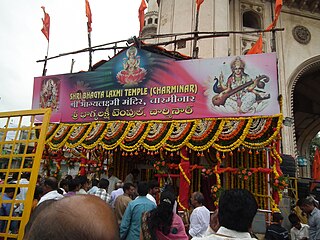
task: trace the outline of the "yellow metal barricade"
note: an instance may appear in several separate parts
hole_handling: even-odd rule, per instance
[[[51,109],[43,109],[41,110],[32,110],[0,113],[0,202],[0,239],[22,239],[24,234],[24,228],[29,219],[37,180],[40,167],[40,163],[44,147],[46,134],[50,119]],[[30,173],[30,177],[29,181],[21,181],[21,175],[24,173]],[[21,198],[18,194],[22,188],[27,189],[26,195],[25,199]],[[35,123],[35,116],[39,116],[43,119],[41,123]],[[17,211],[19,207],[24,210]]]

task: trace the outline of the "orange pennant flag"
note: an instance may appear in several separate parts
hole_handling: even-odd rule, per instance
[[[260,34],[260,36],[258,40],[257,41],[247,53],[248,54],[258,54],[264,52],[262,51],[263,47],[262,34]]]
[[[200,9],[200,5],[205,1],[203,0],[196,0],[197,7],[197,11],[201,10]]]
[[[48,41],[49,41],[50,24],[50,17],[48,13],[46,13],[45,8],[44,6],[40,7],[43,9],[44,13],[44,18],[42,18],[43,26],[43,28],[41,30],[43,34],[44,34]]]
[[[93,31],[92,30],[91,23],[92,25],[92,15],[90,5],[88,0],[85,0],[86,15],[88,19],[87,25],[88,31],[89,32]]]
[[[141,34],[143,26],[144,26],[144,11],[147,7],[146,2],[145,4],[145,0],[142,0],[140,5],[138,13],[139,13],[139,17],[138,15],[140,24],[140,29],[139,33]]]
[[[317,148],[315,153],[313,162],[312,167],[312,177],[314,181],[316,181],[320,182],[320,156],[319,149]],[[316,182],[312,183],[310,187],[310,191],[312,191],[315,186],[316,188],[316,183],[314,183]]]
[[[277,22],[282,8],[283,2],[282,0],[276,0],[275,11],[275,17],[272,23],[268,26],[267,30],[269,30],[275,27]]]

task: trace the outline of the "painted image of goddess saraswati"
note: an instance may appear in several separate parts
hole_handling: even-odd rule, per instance
[[[40,95],[40,108],[50,108],[54,111],[58,111],[59,107],[59,91],[60,81],[59,79],[49,78],[50,79],[46,79],[42,80]]]
[[[117,78],[119,83],[127,87],[138,85],[141,81],[142,82],[147,72],[145,69],[140,67],[140,56],[137,55],[137,49],[134,47],[130,47],[126,52],[127,58],[123,58],[123,70],[122,70],[117,74],[116,78]]]
[[[219,79],[215,78],[215,82],[213,88],[212,107],[222,111],[223,112],[229,112],[241,114],[250,113],[255,113],[260,111],[264,109],[268,104],[268,99],[270,99],[270,94],[264,91],[265,86],[269,81],[269,77],[265,75],[261,75],[253,79],[245,72],[245,63],[240,57],[236,57],[231,63],[230,65],[232,72],[226,80],[222,72],[219,74]]]

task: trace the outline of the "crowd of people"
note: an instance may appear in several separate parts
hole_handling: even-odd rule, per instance
[[[252,232],[252,226],[258,207],[256,200],[250,192],[244,189],[233,189],[223,191],[220,197],[218,208],[212,214],[205,206],[205,200],[202,192],[193,192],[190,197],[190,202],[192,209],[190,216],[186,219],[181,218],[177,210],[177,197],[172,185],[166,185],[160,189],[158,181],[154,180],[147,182],[137,180],[137,171],[131,171],[131,176],[127,176],[123,182],[114,175],[111,167],[108,174],[99,179],[89,179],[85,176],[79,176],[73,177],[69,175],[59,181],[53,177],[48,177],[36,186],[31,216],[26,226],[24,239],[52,239],[97,239],[160,240],[179,239],[183,240],[192,239],[198,240],[203,239],[255,239],[256,237]],[[308,224],[304,223],[300,216],[292,212],[288,217],[292,227],[289,231],[282,226],[283,216],[278,212],[272,213],[272,218],[264,237],[267,240],[289,239],[293,240],[306,239],[314,240],[320,238],[320,212],[318,203],[314,198],[309,197],[297,201],[297,207],[308,216]],[[2,199],[13,199],[15,188],[5,188]],[[2,203],[0,215],[5,215],[13,207],[11,203]],[[25,198],[27,189],[23,189],[16,197]],[[16,206],[14,212],[21,214],[24,206]],[[6,221],[2,220],[0,224],[0,231],[4,232]],[[10,227],[12,232],[18,230],[13,221]],[[19,181],[28,181],[28,176],[24,175]]]

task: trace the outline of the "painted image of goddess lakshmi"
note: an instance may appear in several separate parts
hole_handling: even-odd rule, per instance
[[[124,58],[122,64],[124,69],[119,72],[118,73],[116,77],[117,77],[119,83],[127,87],[138,85],[141,81],[142,82],[147,72],[145,69],[140,67],[140,56],[137,55],[137,49],[134,47],[130,47],[126,52],[127,58]]]
[[[54,111],[58,111],[59,107],[59,89],[60,81],[59,79],[49,78],[50,79],[45,79],[42,81],[40,95],[40,108],[50,108]]]
[[[223,105],[228,112],[244,114],[245,113],[255,113],[259,111],[259,106],[261,110],[267,106],[266,101],[270,98],[270,94],[264,91],[265,84],[269,82],[269,77],[265,75],[258,76],[253,80],[245,71],[245,63],[240,57],[236,57],[230,64],[232,72],[230,76],[225,80],[222,71],[219,77],[219,79],[215,78],[215,82],[213,88],[214,95],[212,98],[212,103],[214,108],[221,108]]]

